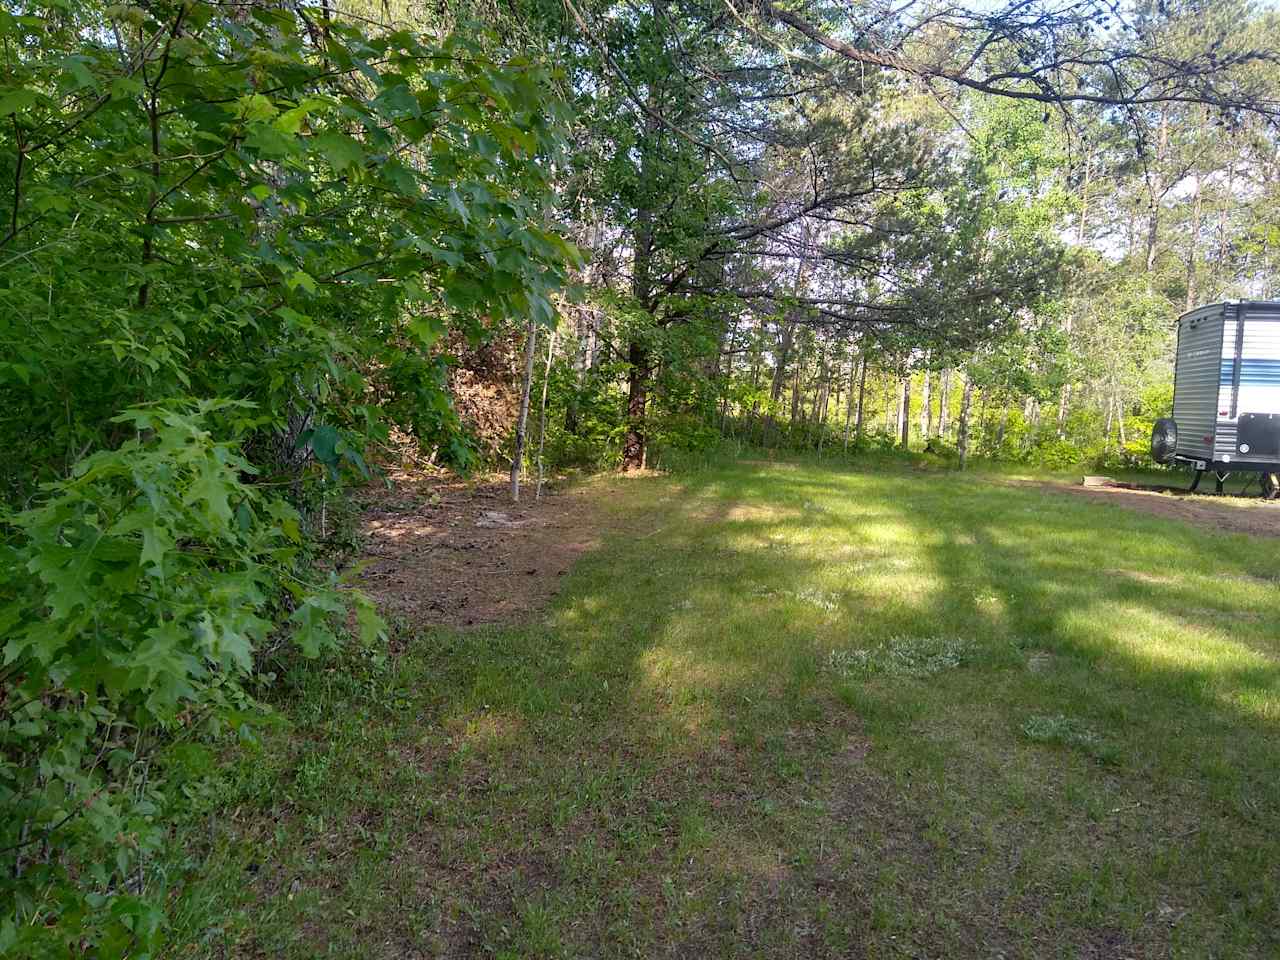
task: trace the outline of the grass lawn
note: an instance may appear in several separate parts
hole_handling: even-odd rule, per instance
[[[609,535],[569,573],[556,604],[532,626],[402,634],[396,657],[298,669],[282,679],[281,711],[290,722],[235,759],[210,800],[216,811],[186,838],[192,880],[174,903],[176,931],[210,957],[363,957],[1276,957],[1280,952],[1280,542],[1220,534],[1043,489],[947,475],[729,461],[680,476],[594,482]]]

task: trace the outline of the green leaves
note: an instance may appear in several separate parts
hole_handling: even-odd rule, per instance
[[[129,410],[116,419],[137,431],[136,438],[88,457],[64,480],[48,484],[35,506],[6,518],[6,543],[0,551],[0,629],[5,635],[6,703],[32,705],[13,718],[0,715],[0,756],[21,761],[11,768],[0,764],[0,847],[11,851],[2,876],[14,876],[12,853],[22,831],[38,831],[59,823],[66,815],[65,797],[97,797],[93,816],[104,823],[107,856],[93,832],[58,834],[59,863],[81,864],[79,882],[60,867],[40,882],[86,886],[102,907],[118,903],[119,876],[134,868],[137,854],[118,845],[119,834],[136,830],[129,818],[146,816],[159,781],[142,797],[114,785],[112,767],[94,760],[101,743],[115,742],[117,728],[149,732],[201,711],[213,716],[246,700],[240,684],[252,673],[255,647],[274,629],[286,585],[298,598],[289,626],[305,655],[316,656],[340,643],[339,619],[353,604],[364,641],[373,642],[384,628],[366,599],[331,579],[310,578],[296,563],[301,535],[297,511],[246,482],[253,472],[233,440],[217,439],[228,423],[253,424],[243,402],[162,403]],[[340,457],[345,443],[333,427],[324,427],[312,439],[329,459]],[[56,930],[46,922],[23,928]]]
[[[334,131],[328,131],[313,138],[313,145],[323,155],[338,174],[342,174],[353,168],[361,167],[365,160],[365,152],[360,143],[346,134]]]
[[[11,88],[6,90],[0,90],[0,117],[6,117],[26,109],[34,105],[38,97],[34,90],[22,88]]]
[[[341,582],[315,576],[314,520],[293,506],[349,477],[368,476],[364,447],[396,423],[457,464],[471,456],[449,398],[441,341],[456,330],[471,339],[533,312],[545,323],[573,257],[545,225],[564,128],[544,70],[530,63],[503,65],[473,35],[436,41],[404,31],[373,36],[335,16],[319,41],[298,9],[255,7],[239,18],[204,0],[160,7],[59,0],[55,17],[0,14],[8,58],[0,100],[7,136],[40,148],[38,162],[7,165],[5,182],[13,185],[0,297],[0,405],[18,414],[0,421],[0,635],[14,702],[35,704],[12,722],[0,715],[0,850],[55,824],[85,798],[95,798],[50,839],[49,873],[15,871],[14,854],[0,855],[2,953],[54,956],[65,942],[100,955],[154,953],[156,925],[120,882],[155,839],[160,780],[130,775],[156,741],[202,719],[254,716],[245,687],[260,646],[275,632],[315,657],[342,640],[347,609],[366,644],[386,636],[376,609]],[[112,763],[94,763],[104,742]]]

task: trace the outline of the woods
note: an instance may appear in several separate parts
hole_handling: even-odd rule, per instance
[[[1275,295],[1280,231],[1280,21],[1246,2],[1016,2],[1005,6],[707,0],[545,0],[364,3],[34,0],[0,8],[0,185],[0,636],[0,954],[142,956],[165,942],[165,884],[153,869],[173,823],[198,806],[199,778],[268,716],[271,683],[300,662],[385,644],[389,625],[360,590],[351,493],[405,459],[460,471],[510,470],[513,500],[523,473],[583,468],[633,471],[727,444],[843,457],[904,448],[962,468],[979,458],[1054,468],[1143,464],[1151,423],[1171,405],[1171,320],[1198,302]],[[460,415],[458,379],[465,372],[496,397],[487,419]]]

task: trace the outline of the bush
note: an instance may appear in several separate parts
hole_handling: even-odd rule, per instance
[[[244,727],[259,711],[244,683],[254,674],[254,648],[282,629],[306,656],[315,656],[339,643],[332,619],[354,604],[365,639],[374,640],[384,628],[370,604],[358,594],[342,590],[337,575],[305,576],[299,515],[289,504],[253,485],[254,469],[240,453],[234,435],[252,425],[247,404],[226,401],[135,408],[115,419],[135,432],[134,440],[84,459],[67,479],[47,484],[37,505],[4,518],[5,542],[0,564],[0,632],[7,637],[0,677],[5,682],[0,731],[0,889],[6,908],[0,920],[0,953],[12,956],[63,955],[92,948],[97,956],[135,955],[153,949],[163,926],[159,904],[149,897],[144,866],[164,842],[166,823],[182,802],[154,761],[157,747],[176,738],[190,740]],[[215,440],[214,429],[233,436]]]
[[[1054,436],[1030,448],[1028,460],[1033,464],[1052,470],[1063,470],[1085,463],[1088,458],[1085,452],[1073,442]]]

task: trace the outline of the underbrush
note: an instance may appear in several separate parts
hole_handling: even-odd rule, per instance
[[[370,602],[348,586],[322,542],[305,534],[306,527],[349,547],[334,517],[313,523],[282,497],[251,481],[257,472],[240,454],[237,438],[246,405],[210,402],[136,408],[117,418],[136,431],[136,439],[84,459],[68,479],[48,484],[35,506],[4,517],[4,543],[0,566],[0,626],[5,634],[0,751],[0,953],[37,957],[89,950],[102,957],[148,955],[164,940],[167,880],[156,868],[175,824],[197,805],[216,749],[253,738],[254,726],[270,713],[261,700],[283,664],[330,655],[347,644],[347,630],[336,621],[349,616],[367,646],[379,644],[385,630]]]

